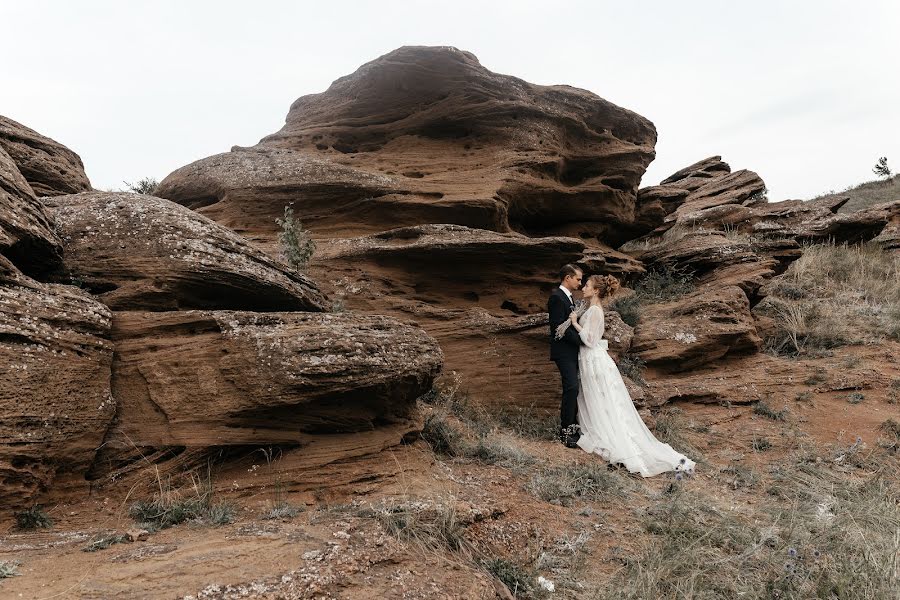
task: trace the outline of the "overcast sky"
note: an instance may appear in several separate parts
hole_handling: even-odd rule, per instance
[[[675,170],[706,156],[720,153],[732,167],[756,170],[768,184],[771,199],[805,198],[874,178],[870,169],[882,154],[896,170],[900,167],[900,1],[775,1],[734,2],[648,1],[521,1],[376,2],[198,1],[0,1],[2,58],[0,74],[0,112],[69,146],[81,155],[94,187],[106,190],[149,175],[161,179],[177,167],[236,145],[250,145],[281,127],[291,102],[301,95],[323,91],[334,79],[401,45],[450,45],[473,52],[487,68],[541,84],[567,84],[584,88],[650,119],[658,129],[657,156],[642,184],[651,186]]]

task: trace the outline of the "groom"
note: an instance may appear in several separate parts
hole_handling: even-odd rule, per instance
[[[579,383],[578,376],[578,358],[581,339],[574,327],[568,327],[562,338],[557,340],[555,335],[558,327],[569,319],[575,307],[572,293],[580,288],[583,275],[582,269],[570,264],[561,267],[559,275],[560,284],[552,293],[548,301],[551,348],[550,358],[556,363],[562,379],[562,397],[560,415],[560,439],[568,448],[576,448],[580,436],[576,420]]]

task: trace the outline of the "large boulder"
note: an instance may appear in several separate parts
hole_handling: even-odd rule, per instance
[[[634,333],[630,350],[649,366],[668,371],[682,371],[718,360],[728,355],[758,352],[761,345],[761,340],[756,330],[748,299],[745,293],[737,286],[701,290],[671,302],[648,306],[643,313]]]
[[[385,317],[354,314],[294,313],[257,313],[230,311],[183,311],[175,312],[114,312],[113,337],[117,349],[113,366],[113,393],[117,401],[116,418],[104,445],[111,450],[139,447],[189,446],[195,447],[289,443],[301,444],[308,434],[365,431],[410,419],[418,397],[430,389],[442,366],[442,353],[436,342],[422,331]]]
[[[60,241],[53,230],[51,222],[43,205],[37,200],[31,187],[25,179],[8,153],[0,146],[0,254],[6,257],[21,270],[30,275],[39,275],[58,266],[61,259],[62,250]]]
[[[111,315],[107,308],[76,287],[39,283],[21,274],[9,261],[0,256],[0,361],[4,366],[0,376],[0,507],[24,505],[36,494],[46,490],[58,473],[82,474],[91,463],[115,410],[115,403],[109,390],[113,347],[109,340]]]
[[[68,148],[7,117],[0,116],[0,147],[8,153],[32,188],[37,196],[51,196],[75,193],[91,190],[91,185],[84,171],[84,167],[79,156]]]
[[[231,231],[180,205],[150,196],[126,193],[90,192],[47,199],[65,246],[65,271],[60,276],[83,285],[114,310],[236,309],[262,311],[292,310],[319,311],[325,308],[326,300],[311,279],[268,256]]]
[[[290,200],[302,221],[318,234],[348,237],[395,227],[432,223],[450,223],[500,231],[546,232],[571,222],[597,222],[609,236],[618,237],[621,226],[634,223],[636,194],[641,175],[654,156],[656,130],[648,120],[586,91],[566,86],[541,86],[489,71],[470,53],[447,47],[403,47],[360,67],[355,73],[336,80],[326,92],[300,97],[291,107],[284,127],[252,148],[236,148],[229,154],[210,157],[176,171],[164,179],[156,193],[195,208],[230,227],[243,222],[253,236],[272,236],[273,222]]]

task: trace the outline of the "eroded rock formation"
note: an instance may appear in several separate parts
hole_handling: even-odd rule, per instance
[[[58,473],[83,473],[91,463],[115,410],[115,403],[109,390],[113,349],[110,339],[111,312],[106,307],[75,287],[39,283],[20,273],[8,260],[0,256],[0,362],[4,369],[0,382],[0,505],[5,508],[27,504],[35,494],[46,491]]]
[[[164,179],[157,193],[198,210],[231,227],[241,223],[254,236],[271,236],[274,220],[291,200],[299,217],[317,234],[350,236],[403,226],[433,223],[448,223],[504,232],[513,229],[546,232],[571,222],[595,222],[601,231],[614,235],[618,226],[634,223],[635,198],[641,175],[653,157],[656,131],[648,120],[585,91],[565,86],[540,86],[486,70],[471,53],[447,47],[403,47],[360,67],[355,73],[336,80],[326,92],[305,96],[293,102],[284,127],[252,148],[240,148],[185,166]]]
[[[169,312],[115,312],[112,336],[116,349],[111,387],[118,404],[114,423],[108,433],[93,476],[116,464],[121,455],[136,448],[202,447],[308,443],[314,434],[370,431],[388,425],[406,424],[393,443],[412,428],[414,400],[429,390],[441,370],[442,352],[434,340],[420,330],[385,317],[351,314],[291,313],[259,313],[232,311],[173,311]]]
[[[5,256],[24,272],[30,274],[40,274],[57,267],[61,258],[61,243],[53,230],[51,222],[43,205],[37,200],[31,187],[22,175],[11,157],[0,146],[0,254]]]
[[[0,116],[0,147],[8,153],[32,188],[37,196],[51,196],[89,191],[91,187],[80,158],[77,154],[65,146],[9,118]]]
[[[47,199],[65,246],[65,268],[58,276],[63,282],[76,282],[97,295],[100,300],[115,310],[237,309],[263,311],[285,310],[318,311],[325,309],[326,300],[310,278],[271,258],[231,231],[192,211],[174,203],[150,196],[127,193],[90,192]]]

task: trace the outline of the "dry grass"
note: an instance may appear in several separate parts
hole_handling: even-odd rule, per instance
[[[900,258],[874,244],[866,244],[855,246],[822,244],[806,247],[801,257],[791,265],[787,272],[775,280],[770,287],[770,295],[754,310],[774,318],[776,326],[766,339],[766,348],[775,354],[794,355],[809,354],[845,345],[877,343],[887,338],[900,339]]]
[[[897,461],[878,456],[883,468],[847,479],[839,470],[848,466],[819,458],[818,462],[805,458],[773,468],[767,480],[770,499],[753,507],[736,511],[718,496],[680,486],[660,496],[643,517],[644,529],[653,536],[635,556],[626,558],[624,567],[609,584],[606,598],[644,599],[649,598],[709,599],[718,598],[820,598],[872,600],[897,597],[900,581],[900,485],[892,474],[898,467]],[[760,485],[757,475],[739,467],[724,470],[735,489]]]
[[[133,503],[129,510],[130,516],[144,528],[152,531],[163,529],[189,521],[218,525],[223,525],[233,522],[236,510],[235,504],[225,500],[213,503],[213,488],[211,474],[211,467],[208,467],[205,478],[191,472],[191,486],[187,491],[173,489],[168,483],[157,477],[158,492],[151,498],[139,500]]]
[[[849,196],[850,200],[838,211],[842,214],[856,211],[880,204],[900,199],[900,176],[895,176],[891,179],[872,181],[855,186],[851,186],[840,192],[830,191],[813,199],[817,200],[827,198],[844,198]]]

